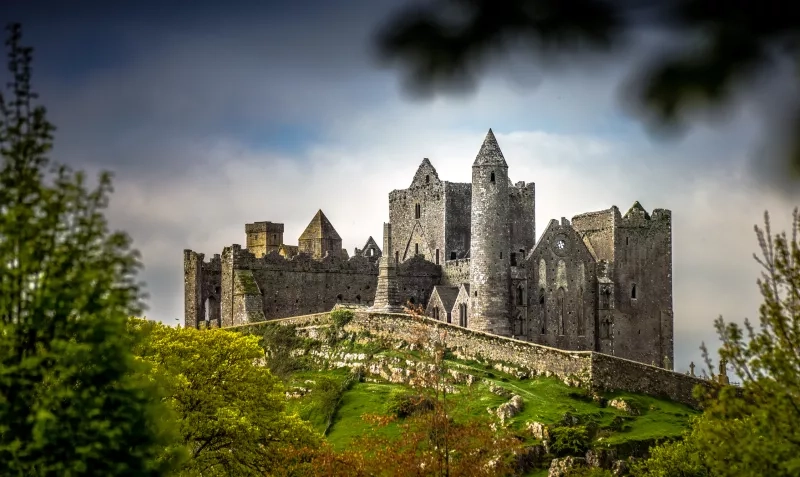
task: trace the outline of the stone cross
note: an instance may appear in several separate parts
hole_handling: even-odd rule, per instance
[[[691,376],[695,376],[695,364],[691,361],[689,366],[690,368],[690,372]]]

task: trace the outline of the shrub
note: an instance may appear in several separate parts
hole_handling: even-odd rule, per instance
[[[387,414],[399,418],[404,418],[429,411],[433,409],[433,403],[429,397],[423,395],[401,391],[397,391],[392,393],[387,404]]]
[[[354,317],[353,311],[344,309],[340,309],[331,312],[330,316],[333,324],[336,329],[341,329],[351,321]]]
[[[550,446],[551,452],[558,457],[569,456],[567,455],[577,456],[583,456],[589,448],[590,444],[589,434],[585,426],[563,426],[551,429],[551,436],[552,442]]]

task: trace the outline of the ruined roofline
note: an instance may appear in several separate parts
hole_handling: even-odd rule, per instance
[[[226,258],[232,256],[235,269],[283,268],[289,270],[308,265],[313,268],[326,269],[336,265],[341,266],[346,270],[366,271],[366,270],[378,272],[377,263],[371,261],[366,257],[355,255],[345,258],[334,255],[326,254],[322,259],[316,259],[307,253],[301,252],[289,258],[284,257],[274,250],[261,257],[257,257],[249,250],[237,243],[224,248],[223,254]]]
[[[213,270],[219,269],[221,265],[221,254],[215,254],[209,259],[205,261],[205,254],[203,253],[196,252],[190,249],[184,249],[184,262],[190,261],[193,259],[199,263],[205,268]]]
[[[268,221],[260,221],[262,222],[246,223],[245,228],[246,233],[262,232],[277,233],[284,233],[284,223],[275,223]]]
[[[579,214],[573,216],[572,219],[573,223],[576,219],[591,218],[610,215],[620,217],[621,219],[621,215],[617,206],[613,204],[610,208],[602,210],[596,211],[592,211]]]

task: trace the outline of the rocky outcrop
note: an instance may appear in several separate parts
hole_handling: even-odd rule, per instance
[[[629,402],[625,400],[621,399],[614,399],[608,402],[608,406],[610,406],[634,416],[641,414],[639,410],[633,405]]]
[[[586,462],[584,458],[568,456],[568,457],[553,459],[549,468],[548,477],[567,477],[572,470],[579,467],[586,467]]]
[[[523,399],[518,395],[514,395],[509,401],[499,406],[496,411],[496,414],[500,420],[504,424],[508,420],[512,418],[522,411],[524,404]]]

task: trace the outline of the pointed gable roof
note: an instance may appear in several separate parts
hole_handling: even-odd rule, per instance
[[[341,238],[331,223],[320,209],[315,215],[298,240],[330,239],[337,240],[341,240]]]
[[[624,218],[630,217],[632,213],[635,212],[640,215],[644,216],[644,218],[649,220],[651,218],[647,212],[639,202],[637,199],[624,216]]]
[[[434,286],[434,292],[439,298],[444,308],[449,311],[452,310],[458,296],[459,291],[459,287],[453,286]]]
[[[410,187],[416,187],[439,183],[441,182],[438,175],[437,171],[428,158],[424,158],[417,170],[413,179]]]
[[[376,241],[374,240],[372,236],[370,236],[367,241],[364,247],[363,246],[363,250],[366,250],[372,246],[377,249],[380,250],[380,249]]]
[[[507,167],[507,164],[502,153],[492,130],[490,128],[478,153],[472,167],[478,166],[491,165]]]

